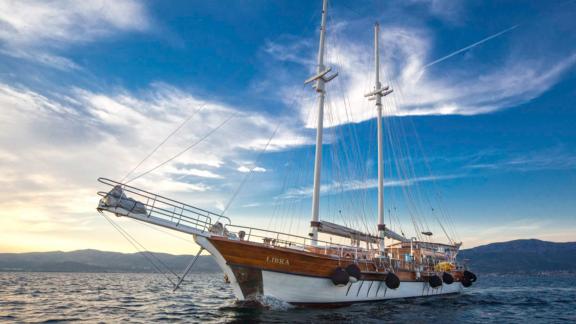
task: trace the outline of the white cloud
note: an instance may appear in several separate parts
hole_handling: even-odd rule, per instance
[[[259,207],[262,205],[259,203],[247,203],[249,204],[245,204],[240,207],[244,208],[250,208]]]
[[[328,184],[322,184],[320,190],[322,194],[327,195],[350,191],[374,189],[378,187],[377,179],[369,179],[367,180],[353,180],[342,182],[334,181]],[[384,187],[400,187],[411,186],[417,183],[453,179],[461,177],[463,175],[447,175],[443,176],[429,176],[406,179],[384,179]],[[284,199],[305,198],[312,196],[312,187],[308,187],[304,188],[300,188],[290,189],[278,197]]]
[[[237,168],[238,171],[243,173],[247,173],[250,172],[250,168],[249,168],[245,166],[241,166]]]
[[[219,179],[223,178],[222,176],[211,171],[191,168],[189,169],[174,169],[173,173],[179,178],[176,179],[181,180],[189,176],[201,177],[204,178]]]
[[[23,59],[31,60],[60,69],[79,69],[78,65],[70,60],[52,52],[66,47],[71,44],[91,42],[101,38],[114,36],[117,32],[144,31],[148,30],[151,26],[150,18],[142,2],[134,0],[107,0],[85,1],[63,0],[58,1],[50,0],[7,0],[0,2],[0,42],[3,54]]]
[[[301,53],[309,51],[312,47],[312,42],[311,40],[285,36],[273,42],[271,41],[266,42],[264,49],[266,53],[279,60],[284,61],[290,61],[304,65],[312,66],[316,63],[312,58],[304,56]]]
[[[462,7],[464,3],[458,0],[411,0],[404,3],[405,4],[420,4],[426,6],[431,14],[438,17],[450,22],[458,22],[461,20],[461,16],[463,9]]]
[[[63,43],[80,42],[87,42],[102,37],[111,35],[115,31],[143,31],[150,27],[150,23],[146,11],[141,2],[132,0],[108,0],[86,1],[62,0],[57,1],[27,0],[9,0],[0,2],[0,21],[4,27],[0,31],[0,38],[5,42],[16,45],[35,45],[39,43],[57,45],[51,42]]]
[[[256,167],[251,168],[246,166],[241,166],[237,168],[237,171],[244,173],[247,173],[251,171],[252,169],[252,172],[265,172],[267,171],[265,168],[256,166]]]
[[[166,84],[156,84],[137,93],[123,91],[113,94],[105,94],[79,89],[66,93],[44,95],[29,89],[0,84],[0,225],[6,222],[14,223],[14,217],[39,217],[37,226],[38,230],[52,229],[59,224],[73,220],[80,224],[93,218],[97,200],[96,191],[109,189],[97,184],[96,177],[104,176],[119,180],[187,117],[194,115],[177,133],[133,174],[137,175],[157,165],[205,135],[223,120],[232,115],[236,117],[196,147],[156,171],[134,181],[135,186],[196,204],[213,210],[215,206],[223,206],[232,189],[228,184],[241,181],[242,176],[236,172],[237,161],[257,156],[263,148],[278,121],[257,113],[245,113],[239,108],[215,102],[207,102]],[[309,143],[309,139],[286,127],[278,131],[279,139],[300,138],[292,141],[282,140],[268,149],[279,150]],[[264,172],[265,168],[257,166],[255,172]],[[191,200],[189,193],[195,193]]]
[[[558,59],[545,56],[535,57],[528,55],[520,56],[512,50],[498,65],[487,66],[477,61],[478,68],[470,61],[466,69],[452,68],[448,61],[441,64],[445,71],[440,75],[425,67],[427,62],[432,61],[433,35],[428,31],[421,28],[398,26],[382,26],[381,31],[382,52],[381,50],[382,82],[393,87],[394,93],[383,99],[385,114],[398,116],[419,115],[471,115],[487,113],[519,105],[538,97],[557,83],[564,74],[576,64],[576,52],[569,53]],[[372,103],[363,96],[373,88],[373,62],[371,42],[352,39],[344,33],[331,37],[340,41],[336,44],[330,43],[327,52],[328,65],[339,71],[339,77],[328,84],[328,100],[325,112],[325,126],[329,127],[354,122],[360,122],[376,117],[376,111]],[[315,115],[309,112],[315,111],[316,101],[309,97],[300,101],[300,115],[310,129],[316,127]],[[292,57],[308,55],[304,53],[289,53],[293,47],[289,44],[285,47],[275,44],[275,51],[287,52],[278,58],[298,63],[304,62]],[[301,97],[292,86],[280,92],[286,102],[292,102],[295,97]],[[313,69],[313,64],[306,67]],[[333,34],[339,30],[331,30]]]

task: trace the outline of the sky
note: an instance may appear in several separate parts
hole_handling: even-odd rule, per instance
[[[302,83],[315,73],[321,1],[143,1],[129,0],[61,1],[8,0],[0,2],[0,252],[18,252],[89,249],[128,252],[136,251],[96,210],[99,191],[110,189],[97,181],[98,176],[119,180],[143,174],[132,185],[231,217],[233,223],[306,235],[309,227],[317,112],[315,91]],[[511,1],[365,0],[359,1],[331,0],[329,7],[326,64],[340,75],[327,85],[320,218],[372,232],[376,231],[376,108],[363,96],[374,87],[373,24],[379,21],[383,83],[395,89],[384,101],[385,220],[388,226],[411,237],[429,229],[440,242],[449,238],[467,247],[528,237],[561,242],[576,240],[576,36],[575,1]],[[198,248],[188,236],[113,216],[114,221],[130,233],[147,249],[177,254],[193,253]]]

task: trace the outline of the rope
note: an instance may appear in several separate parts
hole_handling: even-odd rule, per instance
[[[175,155],[161,163],[155,167],[144,172],[126,182],[127,184],[137,179],[154,171],[172,161],[180,156],[197,145],[201,143],[227,123],[229,121],[239,115],[239,112],[232,115],[226,119],[216,127],[214,128],[199,139],[198,140]]]
[[[187,118],[175,129],[162,141],[147,155],[132,169],[121,179],[121,183],[132,174],[147,160],[163,145],[176,133],[189,121],[196,115],[206,107],[205,103],[201,105],[199,109],[198,109]]]
[[[156,256],[152,253],[147,250],[144,246],[135,239],[126,231],[122,227],[116,223],[103,213],[99,211],[99,214],[103,216],[133,247],[152,265],[156,272],[162,275],[174,286],[175,284],[158,265],[152,260],[155,259],[161,265],[169,272],[178,277],[172,270]],[[138,247],[139,245],[142,250],[142,252]]]
[[[260,159],[267,149],[272,140],[275,136],[280,127],[281,124],[280,121],[272,134],[269,138],[265,146],[261,152],[260,151],[253,166],[252,167],[243,179],[242,181],[228,202],[220,216],[218,217],[218,221],[221,218],[219,217],[224,215],[231,205],[253,172],[253,171],[257,166]]]

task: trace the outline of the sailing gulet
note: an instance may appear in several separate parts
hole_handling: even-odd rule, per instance
[[[102,183],[112,187],[111,191],[98,193],[102,196],[97,211],[111,213],[119,217],[127,217],[192,235],[195,241],[201,248],[180,279],[175,289],[179,286],[204,249],[211,254],[227,277],[238,300],[258,299],[264,295],[297,305],[334,305],[368,301],[459,293],[476,281],[476,276],[457,262],[456,257],[461,243],[442,244],[408,238],[387,228],[384,222],[384,178],[382,112],[382,99],[394,91],[388,86],[382,86],[380,81],[379,24],[374,26],[374,59],[375,79],[373,91],[365,96],[374,101],[377,111],[378,161],[378,181],[377,236],[319,219],[324,110],[326,84],[338,76],[324,64],[327,11],[327,0],[323,0],[316,74],[304,82],[313,84],[318,97],[318,111],[312,201],[311,232],[309,236],[299,236],[286,233],[243,226],[233,225],[228,217],[202,209],[119,182],[104,178],[98,179]],[[339,244],[319,239],[320,233],[351,240],[349,244]],[[385,246],[386,237],[397,243]]]

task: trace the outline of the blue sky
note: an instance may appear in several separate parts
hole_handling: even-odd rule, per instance
[[[146,171],[226,122],[204,142],[163,167],[133,182],[138,186],[216,211],[223,210],[248,174],[240,193],[233,199],[227,214],[236,223],[306,234],[308,230],[312,178],[315,113],[315,92],[302,84],[314,71],[321,1],[100,1],[3,1],[0,5],[0,235],[0,251],[72,250],[85,247],[129,252],[131,248],[95,211],[99,176],[120,179],[167,135],[189,117],[189,121],[135,173]],[[380,22],[383,81],[396,89],[385,101],[385,124],[390,132],[385,149],[387,223],[413,236],[411,214],[421,220],[420,224],[442,240],[435,218],[446,220],[466,246],[526,237],[568,242],[576,238],[576,110],[576,40],[573,1],[356,1],[331,0],[326,61],[341,75],[329,84],[325,120],[326,130],[321,213],[322,218],[374,231],[376,218],[375,108],[362,96],[373,88],[372,25]],[[181,244],[181,240],[124,220],[118,221],[137,236],[161,235],[162,239],[146,247],[173,253],[186,253],[195,246]]]

